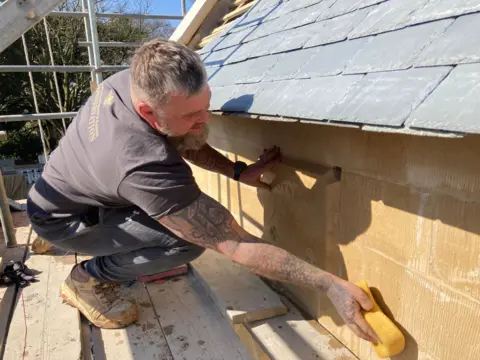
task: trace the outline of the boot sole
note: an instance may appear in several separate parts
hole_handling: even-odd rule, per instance
[[[70,289],[63,284],[62,283],[60,290],[60,295],[63,301],[63,303],[67,304],[76,309],[82,314],[95,326],[99,328],[106,329],[121,329],[127,327],[132,324],[137,320],[137,312],[130,314],[127,321],[120,323],[113,320],[109,320],[101,322],[96,321],[89,316],[87,311],[73,299],[74,295]]]

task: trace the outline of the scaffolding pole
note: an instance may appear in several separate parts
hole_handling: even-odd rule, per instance
[[[34,120],[46,120],[68,118],[74,118],[77,114],[77,112],[63,112],[59,113],[48,113],[26,114],[2,115],[0,115],[0,123],[11,122],[27,121]]]
[[[99,47],[140,47],[143,43],[144,42],[99,42]],[[92,43],[89,41],[79,41],[78,44],[79,46],[86,47],[86,46],[91,47]]]
[[[2,171],[0,168],[0,220],[2,227],[5,240],[8,247],[11,247],[17,245],[14,226],[8,202],[7,197]],[[0,248],[4,248],[3,244],[1,244]]]
[[[84,18],[84,25],[85,29],[86,39],[87,42],[91,42],[91,31],[89,22],[88,17],[88,9],[87,0],[82,0],[82,10],[86,16]],[[93,52],[92,47],[88,47],[87,49],[89,61],[89,63],[92,67],[93,63]],[[90,71],[91,82],[92,84],[95,80],[95,73],[92,68],[92,71]]]
[[[186,7],[186,0],[181,0],[182,14],[184,16],[185,16],[187,12]]]
[[[56,66],[48,65],[0,65],[0,72],[55,72],[53,71],[62,72],[88,72],[95,68],[91,66],[74,66],[54,65]]]
[[[142,19],[146,20],[150,19],[155,20],[182,20],[184,16],[176,15],[168,15],[146,14],[122,13],[97,13],[96,16],[98,18],[122,18],[126,17],[127,18]],[[49,14],[49,16],[54,16],[59,17],[61,16],[66,17],[88,17],[88,12],[74,12],[58,11],[54,11]]]
[[[103,76],[100,68],[101,64],[100,51],[98,43],[98,38],[97,23],[95,9],[95,5],[94,0],[87,0],[88,14],[89,23],[91,32],[91,37],[93,57],[93,63],[95,71],[95,81],[97,87],[103,80]]]

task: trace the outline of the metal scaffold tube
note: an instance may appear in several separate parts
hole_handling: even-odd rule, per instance
[[[92,49],[93,57],[93,61],[95,72],[95,79],[97,87],[103,80],[102,72],[100,68],[101,66],[100,51],[98,43],[98,35],[96,19],[95,8],[94,0],[87,0],[88,16],[91,34]]]
[[[145,14],[123,13],[97,13],[96,16],[98,18],[127,18],[142,19],[146,20],[150,19],[155,20],[182,20],[184,16],[176,15],[167,15]],[[49,14],[49,16],[53,16],[60,17],[60,16],[67,17],[88,17],[88,13],[78,12],[54,11]]]
[[[58,65],[54,66],[50,65],[32,65],[26,64],[28,65],[0,65],[0,72],[51,72],[55,71],[60,72],[89,72],[94,68],[91,66],[68,66]]]
[[[24,114],[4,115],[0,115],[0,123],[9,122],[29,121],[32,120],[49,120],[67,118],[74,118],[77,114],[77,112],[64,112],[60,113],[50,113]]]

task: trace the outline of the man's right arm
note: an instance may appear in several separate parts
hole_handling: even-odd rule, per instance
[[[368,298],[362,290],[354,285],[331,274],[313,266],[290,253],[274,245],[267,243],[245,231],[236,221],[228,210],[219,203],[205,194],[201,194],[199,198],[189,206],[176,213],[160,218],[159,222],[180,237],[188,241],[206,248],[212,249],[228,256],[235,262],[245,266],[252,271],[264,277],[279,281],[286,282],[321,290],[326,292],[337,310],[349,327],[360,337],[375,342],[378,338],[361,314],[360,309],[370,310],[372,305]]]

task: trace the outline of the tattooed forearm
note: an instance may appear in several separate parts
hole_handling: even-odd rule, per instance
[[[216,172],[224,175],[231,178],[233,177],[234,169],[234,163],[230,160],[217,151],[207,144],[205,144],[201,149],[197,150],[188,150],[183,153],[183,156],[194,164],[204,169]]]
[[[335,276],[313,266],[297,257],[278,247],[261,241],[240,227],[229,211],[220,204],[203,193],[193,204],[179,212],[160,219],[161,223],[179,236],[195,244],[221,252],[228,256],[234,261],[247,267],[252,271],[258,274],[271,279],[324,290],[328,290]]]

